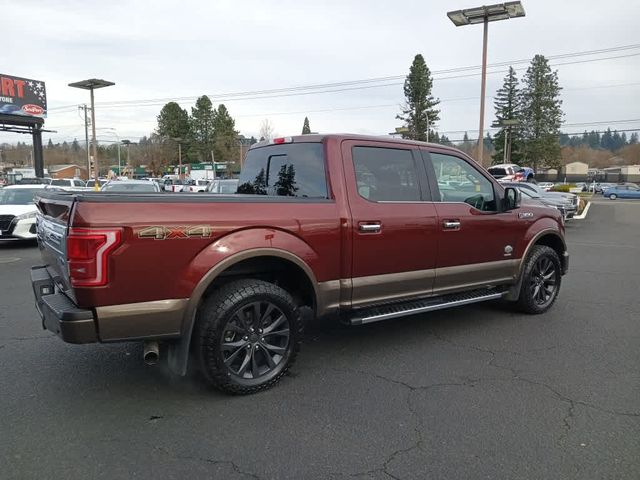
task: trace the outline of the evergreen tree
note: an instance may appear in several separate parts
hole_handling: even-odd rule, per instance
[[[49,149],[53,149],[54,147],[54,145],[51,138],[48,140],[47,147]]]
[[[587,143],[591,149],[598,149],[601,145],[601,138],[599,133],[595,131],[592,130],[588,135],[587,139]]]
[[[305,117],[302,130],[302,134],[310,134],[311,132],[308,117]]]
[[[211,151],[214,150],[214,111],[210,99],[205,95],[198,98],[194,107],[191,108],[190,126],[191,140],[191,148],[188,150],[201,161],[210,161],[211,157]],[[216,160],[220,159],[216,157]]]
[[[214,112],[213,122],[214,142],[213,150],[216,161],[233,162],[240,161],[239,157],[240,153],[240,147],[238,137],[239,133],[235,129],[235,121],[230,115],[224,104],[220,104]]]
[[[515,71],[513,67],[509,67],[509,71],[504,80],[503,85],[496,93],[494,104],[497,125],[502,127],[494,136],[495,154],[492,156],[494,164],[499,164],[504,162],[505,154],[505,137],[510,143],[510,153],[507,163],[519,163],[522,158],[522,141],[520,135],[520,130],[516,127],[502,126],[502,122],[512,120],[521,120],[520,100],[520,91]]]
[[[74,153],[78,153],[80,150],[80,146],[78,141],[74,137],[74,140],[72,144],[72,150]]]
[[[281,196],[294,196],[299,189],[296,185],[295,176],[295,167],[291,164],[287,165],[283,163],[278,174],[278,179],[274,185],[276,191],[276,195]]]
[[[437,121],[440,120],[439,114],[440,110],[435,107],[441,102],[432,96],[432,89],[433,83],[430,71],[426,64],[423,55],[419,54],[415,56],[409,73],[404,82],[404,93],[406,101],[405,106],[401,114],[395,118],[404,121],[405,126],[409,131],[402,136],[414,140],[425,141],[431,138],[430,131],[434,130]]]
[[[555,168],[560,168],[560,155],[559,132],[563,115],[561,107],[562,102],[559,98],[561,87],[559,86],[557,71],[552,71],[546,58],[541,55],[535,55],[525,75],[522,93],[522,126],[521,130],[524,142],[524,159],[536,172],[540,166]]]
[[[613,136],[610,128],[608,128],[606,132],[601,136],[600,141],[600,147],[607,150],[613,150]]]
[[[179,146],[178,143],[183,143],[188,142],[190,131],[189,117],[187,111],[183,109],[175,102],[168,102],[161,110],[157,118],[157,135],[164,138],[166,146],[170,153],[169,155],[177,159]]]
[[[638,144],[639,141],[638,134],[637,132],[633,132],[630,137],[629,142],[630,145],[633,145]]]

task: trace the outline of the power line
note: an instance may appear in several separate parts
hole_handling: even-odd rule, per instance
[[[283,88],[226,93],[207,95],[217,101],[226,101],[251,100],[267,98],[276,98],[284,96],[292,96],[356,90],[368,88],[378,88],[402,84],[402,82],[391,82],[393,80],[404,80],[405,75],[396,75],[347,81],[297,86]],[[97,103],[103,108],[122,108],[128,106],[134,106],[139,107],[160,105],[169,101],[191,101],[196,100],[198,96],[180,97],[128,100]],[[584,56],[615,52],[640,48],[640,44],[633,44],[603,49],[577,52],[548,56],[549,60]],[[432,73],[434,77],[440,80],[469,77],[479,75],[479,72],[465,75],[452,75],[437,78],[437,76],[474,70],[478,70],[481,66],[467,66],[440,70],[434,70]],[[563,62],[551,65],[557,66],[625,58],[640,55],[640,52],[630,54],[590,59],[571,62]],[[494,68],[531,62],[529,58],[507,62],[490,64],[488,68]],[[75,105],[52,107],[49,111],[62,110],[68,108],[75,108]],[[488,74],[505,73],[504,70],[488,72]],[[369,85],[381,82],[389,82],[377,85]],[[348,87],[346,88],[333,88],[335,87]]]

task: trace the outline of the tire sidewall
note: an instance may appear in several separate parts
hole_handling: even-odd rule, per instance
[[[536,245],[527,259],[523,273],[522,283],[518,302],[522,310],[527,313],[536,314],[540,314],[549,310],[555,302],[559,294],[562,276],[561,271],[561,262],[556,252],[550,247],[540,245]],[[534,267],[543,256],[549,258],[554,265],[556,286],[551,301],[544,305],[537,304],[530,291],[530,278]]]
[[[207,379],[217,387],[231,393],[251,393],[268,388],[273,385],[284,375],[295,358],[299,350],[303,327],[300,311],[287,292],[272,284],[260,281],[255,281],[255,292],[247,295],[240,293],[236,295],[227,295],[226,299],[215,295],[205,307],[202,316],[199,321],[204,323],[199,339],[198,351],[200,359],[200,366]],[[255,379],[242,379],[230,372],[224,362],[224,356],[221,346],[224,333],[228,323],[239,308],[258,301],[268,301],[280,309],[285,316],[289,329],[289,341],[286,353],[275,368],[269,372]],[[222,300],[222,305],[216,304]],[[232,292],[232,288],[227,291]]]

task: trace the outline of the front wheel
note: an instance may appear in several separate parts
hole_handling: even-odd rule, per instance
[[[234,394],[248,394],[267,389],[275,385],[292,365],[299,351],[303,329],[303,322],[299,309],[288,292],[273,284],[259,280],[247,279],[229,283],[209,297],[198,312],[195,342],[195,353],[206,379],[217,389]]]
[[[533,314],[540,314],[546,312],[553,304],[557,298],[559,292],[561,281],[561,264],[557,253],[551,247],[540,245],[534,245],[526,260],[523,269],[523,275],[520,293],[517,303],[520,310],[526,313]]]
[[[609,199],[612,200],[613,200],[617,199],[617,195],[612,193],[612,194],[609,195]]]

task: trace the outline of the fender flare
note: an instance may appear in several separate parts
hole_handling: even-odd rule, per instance
[[[203,296],[207,289],[219,275],[237,263],[248,259],[268,256],[281,258],[291,262],[303,270],[312,285],[314,292],[314,297],[318,299],[318,283],[315,275],[307,263],[300,257],[286,250],[270,247],[257,247],[240,251],[225,258],[210,268],[200,280],[192,292],[183,315],[181,334],[180,338],[177,342],[170,345],[168,351],[168,365],[173,372],[179,375],[186,375],[188,364],[190,345],[198,307]]]
[[[510,287],[507,294],[504,298],[508,301],[515,301],[518,299],[522,284],[523,279],[524,265],[527,257],[531,249],[538,241],[540,239],[545,236],[550,235],[557,237],[562,243],[566,252],[566,243],[563,237],[558,232],[558,231],[552,228],[545,228],[534,235],[527,245],[523,253],[518,270],[516,283]]]

